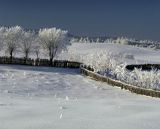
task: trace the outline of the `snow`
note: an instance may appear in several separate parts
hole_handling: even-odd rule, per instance
[[[99,82],[83,76],[80,74],[78,69],[70,69],[42,67],[21,66],[17,65],[0,65],[0,128],[3,129],[72,129],[118,129],[136,129],[158,129],[160,125],[159,121],[160,113],[159,109],[160,105],[160,100],[156,98],[147,97],[131,93],[125,90],[110,86],[105,83]]]
[[[160,63],[160,51],[158,50],[156,51],[149,48],[142,48],[134,46],[128,45],[124,45],[109,43],[72,43],[72,45],[68,47],[68,52],[65,53],[65,52],[60,55],[59,58],[62,59],[70,59],[77,60],[77,57],[81,56],[85,57],[85,56],[90,54],[102,52],[104,51],[109,53],[113,53],[118,55],[121,54],[125,57],[129,56],[133,58],[130,59],[126,58],[126,63],[129,64],[136,63],[134,64],[143,63]],[[79,57],[78,59],[80,59]]]
[[[160,125],[159,121],[160,113],[159,109],[160,105],[160,99],[135,94],[125,90],[110,86],[106,83],[96,81],[81,75],[79,69],[54,68],[50,67],[37,67],[13,65],[0,65],[0,128],[5,129],[77,129],[128,129],[158,129]],[[160,63],[160,51],[157,51],[145,48],[140,48],[128,45],[95,43],[91,44],[74,43],[69,47],[68,52],[64,52],[57,58],[62,59],[68,59],[76,61],[80,61],[82,57],[85,57],[90,54],[104,51],[113,53],[124,56],[125,60],[127,64],[136,63]]]
[[[158,50],[156,51],[149,48],[141,48],[133,46],[127,45],[114,44],[104,43],[87,43],[89,44],[83,43],[73,43],[71,47],[69,48],[68,53],[62,54],[58,57],[64,59],[65,57],[69,59],[69,60],[78,61],[93,68],[95,72],[97,72],[102,75],[104,76],[108,76],[116,80],[119,80],[126,83],[144,88],[158,90],[160,90],[160,71],[156,70],[147,71],[143,71],[140,69],[136,69],[132,71],[130,71],[126,70],[125,66],[128,64],[139,64],[154,63],[159,64],[160,62],[160,51]]]

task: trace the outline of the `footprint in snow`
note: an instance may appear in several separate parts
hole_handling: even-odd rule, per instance
[[[59,119],[62,119],[63,115],[62,112],[59,117]]]
[[[63,110],[64,109],[68,109],[66,107],[62,106],[60,106],[59,109]]]
[[[65,99],[67,100],[65,101],[69,101],[69,97],[67,95]]]

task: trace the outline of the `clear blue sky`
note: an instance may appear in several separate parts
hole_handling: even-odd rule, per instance
[[[54,27],[55,26],[64,29],[69,30],[70,33],[77,35],[102,36],[106,35],[107,36],[121,36],[134,37],[140,39],[147,39],[160,40],[160,0],[0,0],[0,25],[10,26],[13,25],[20,25],[26,28]]]

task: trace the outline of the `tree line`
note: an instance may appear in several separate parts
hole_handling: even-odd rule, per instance
[[[9,56],[11,63],[13,59],[13,55],[18,51],[22,52],[25,60],[26,62],[28,58],[31,52],[31,51],[35,53],[37,59],[39,59],[40,50],[43,49],[46,54],[47,54],[50,61],[50,65],[52,65],[54,57],[63,50],[66,49],[69,44],[70,44],[68,36],[68,31],[55,28],[47,28],[39,29],[38,33],[32,30],[33,31],[29,30],[27,31],[23,28],[19,26],[7,27],[2,27],[4,26],[0,27],[0,46],[1,50],[3,49]]]

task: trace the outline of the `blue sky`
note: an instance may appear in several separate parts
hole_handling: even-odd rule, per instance
[[[141,39],[145,39],[160,40],[160,0],[0,0],[0,25],[10,26],[15,25],[20,25],[26,28],[54,27],[55,26],[67,30],[71,33],[77,35],[100,36],[124,36]]]

